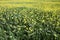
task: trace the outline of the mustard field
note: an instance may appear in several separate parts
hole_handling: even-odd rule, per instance
[[[60,40],[60,0],[0,0],[0,40]]]

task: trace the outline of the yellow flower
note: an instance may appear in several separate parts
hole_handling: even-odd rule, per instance
[[[28,30],[27,26],[26,29]]]
[[[21,28],[18,28],[19,31]]]
[[[57,23],[58,26],[60,23],[58,22]]]
[[[25,24],[27,22],[25,18],[24,21]]]
[[[13,30],[14,33],[16,30]]]
[[[42,28],[39,29],[42,30]]]
[[[4,32],[6,32],[5,30]]]
[[[57,37],[57,34],[54,34],[55,37]]]
[[[12,38],[12,36],[9,37]]]
[[[45,20],[42,20],[42,22],[45,22]]]
[[[32,32],[33,30],[30,26],[29,30]]]
[[[51,17],[50,20],[53,20]]]

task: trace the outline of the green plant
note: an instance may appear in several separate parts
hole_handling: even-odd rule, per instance
[[[59,14],[60,11],[47,11],[41,10],[30,8],[23,7],[19,7],[17,8],[0,8],[1,9],[0,14],[0,40],[60,40],[60,12]]]

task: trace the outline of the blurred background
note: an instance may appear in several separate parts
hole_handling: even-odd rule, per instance
[[[60,0],[0,0],[0,6],[5,7],[10,7],[8,8],[15,7],[26,7],[35,8],[47,10],[55,10],[59,9],[60,11]]]

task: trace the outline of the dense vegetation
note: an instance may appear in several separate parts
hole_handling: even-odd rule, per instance
[[[0,40],[60,40],[60,11],[59,10],[55,11],[48,11],[40,10],[32,8],[20,7],[16,8],[0,8]]]

